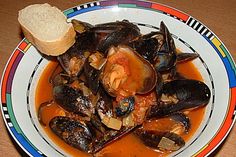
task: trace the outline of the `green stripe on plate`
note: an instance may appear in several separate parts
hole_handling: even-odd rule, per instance
[[[160,13],[164,14],[163,13],[163,12],[159,10],[151,8],[142,8],[142,9],[154,11]],[[140,6],[140,8],[141,8],[141,7]]]
[[[24,41],[28,44],[29,42],[25,37]]]
[[[63,13],[67,16],[69,14],[74,12],[74,10],[72,9],[68,9],[70,10],[65,10]]]
[[[160,11],[152,8],[142,7],[144,6],[138,6],[135,4],[118,4],[118,7],[125,8],[137,8],[142,9],[149,10],[161,13],[164,13]]]
[[[19,134],[22,134],[22,132],[16,120],[15,115],[14,115],[12,106],[11,95],[10,94],[6,94],[7,107],[10,118],[13,125],[16,130]]]
[[[147,10],[158,12],[163,14],[163,11],[162,11],[149,7],[136,6],[136,8]]]
[[[229,61],[231,66],[235,73],[236,75],[236,67],[234,65],[232,58],[229,54],[229,53],[223,45],[221,43],[220,47],[227,57]]]
[[[137,7],[136,4],[118,4],[119,7],[130,8],[136,8]]]
[[[6,94],[7,107],[10,118],[12,123],[18,134],[21,134],[28,143],[36,150],[38,150],[25,135],[22,131],[18,124],[14,114],[13,111],[12,105],[11,96],[10,94]]]

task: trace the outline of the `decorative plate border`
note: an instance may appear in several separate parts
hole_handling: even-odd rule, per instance
[[[12,136],[25,152],[32,156],[45,156],[29,141],[22,131],[15,117],[12,107],[12,101],[11,96],[12,84],[15,73],[16,70],[21,60],[24,56],[24,55],[30,47],[32,45],[25,39],[23,39],[16,48],[13,52],[8,62],[3,75],[1,83],[1,101],[2,107],[1,105],[3,116],[4,114],[3,118],[6,124],[8,129]]]
[[[95,10],[107,8],[117,6],[121,8],[136,8],[147,9],[159,12],[176,19],[182,22],[191,27],[205,38],[209,44],[213,47],[221,59],[226,69],[228,76],[229,80],[230,94],[230,98],[227,115],[222,125],[218,130],[217,134],[211,139],[211,141],[195,154],[192,156],[204,156],[212,152],[223,140],[227,135],[235,120],[236,108],[236,68],[233,60],[230,54],[224,45],[216,35],[199,21],[189,15],[178,10],[158,3],[147,2],[136,0],[111,0],[107,1],[100,1],[89,3],[72,8],[64,11],[64,13],[68,19],[76,15]],[[32,156],[46,156],[36,148],[34,146],[27,138],[21,130],[14,115],[12,108],[11,93],[12,83],[16,69],[21,60],[31,45],[26,39],[23,39],[17,47],[13,52],[6,66],[2,77],[1,84],[1,107],[4,120],[8,129],[12,136],[25,152]]]

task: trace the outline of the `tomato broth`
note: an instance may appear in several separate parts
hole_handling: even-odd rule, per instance
[[[114,142],[107,146],[94,156],[101,157],[116,157],[125,156],[129,157],[158,156],[165,156],[168,154],[155,150],[151,149],[147,147],[134,135],[131,133]],[[88,157],[90,155],[79,150],[67,144],[53,133],[49,127],[48,124],[51,118],[59,115],[63,115],[64,113],[61,108],[54,104],[44,109],[42,115],[43,120],[47,126],[42,126],[44,130],[50,139],[55,143],[63,150],[72,156]],[[52,85],[49,83],[50,77],[53,74],[54,70],[58,65],[58,63],[51,61],[45,69],[39,80],[36,91],[36,107],[37,111],[41,103],[54,99],[52,97]],[[187,115],[190,119],[191,123],[191,128],[189,131],[189,133],[183,136],[184,140],[186,141],[190,139],[199,127],[204,115],[205,109],[206,108],[202,107],[188,112]],[[194,64],[190,62],[186,63],[178,64],[177,71],[179,72],[189,79],[203,80],[200,74]]]

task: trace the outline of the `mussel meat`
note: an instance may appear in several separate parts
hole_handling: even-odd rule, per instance
[[[155,71],[152,65],[144,59],[132,49],[130,47],[122,45],[117,46],[119,47],[111,47],[108,53],[107,62],[101,74],[101,81],[104,87],[108,92],[110,94],[113,96],[121,95],[126,97],[127,96],[135,95],[136,93],[140,94],[144,94],[149,92],[150,91],[155,87],[157,79],[157,76]]]

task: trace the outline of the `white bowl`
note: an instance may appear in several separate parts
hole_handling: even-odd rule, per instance
[[[210,87],[212,95],[209,104],[207,105],[204,117],[199,127],[195,133],[185,146],[178,151],[171,154],[177,156],[202,156],[209,155],[224,139],[229,132],[235,120],[234,116],[235,108],[236,88],[235,64],[228,50],[216,35],[199,21],[187,14],[173,8],[158,3],[139,1],[125,1],[108,1],[94,2],[78,6],[64,11],[69,21],[73,18],[88,22],[94,24],[126,19],[138,25],[143,33],[147,33],[153,30],[157,30],[161,21],[164,21],[173,37],[177,48],[186,52],[196,52],[200,54],[200,58],[193,61],[194,64],[198,69],[202,76],[205,83]],[[70,155],[53,142],[44,131],[38,121],[35,106],[35,91],[39,78],[49,61],[41,56],[33,46],[25,39],[16,47],[5,68],[1,84],[2,103],[1,108],[6,125],[10,133],[23,150],[31,156],[68,156]]]

